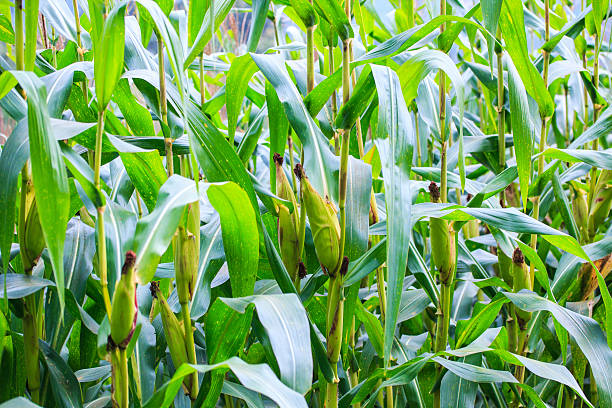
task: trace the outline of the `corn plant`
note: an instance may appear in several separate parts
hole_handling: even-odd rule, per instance
[[[612,221],[612,154],[608,151],[612,129],[612,57],[608,2],[489,0],[474,2],[414,0],[194,0],[16,0],[0,2],[0,103],[4,135],[0,155],[0,407],[354,407],[612,407]]]

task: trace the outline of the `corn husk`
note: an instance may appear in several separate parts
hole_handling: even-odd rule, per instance
[[[529,268],[525,262],[523,252],[518,248],[516,248],[513,255],[512,262],[512,266],[513,284],[514,292],[518,292],[523,289],[532,290],[532,287]],[[531,318],[531,313],[522,310],[516,307],[516,314],[520,327],[524,328],[526,324]]]
[[[431,217],[430,220],[430,227],[431,247],[432,259],[435,267],[438,271],[440,275],[440,282],[447,283],[451,280],[455,265],[456,251],[455,246],[454,233],[450,227],[448,221],[444,219]],[[430,185],[430,193],[432,202],[439,202],[439,188],[433,181]]]
[[[136,257],[133,251],[128,251],[122,268],[121,277],[114,293],[111,314],[111,337],[114,343],[121,348],[125,348],[131,339],[136,323],[137,315],[136,282],[134,272],[134,268]]]
[[[597,182],[590,207],[588,222],[588,231],[589,241],[592,241],[596,234],[599,226],[603,224],[609,213],[612,206],[612,187],[609,182],[612,182],[612,170],[602,170]]]
[[[298,279],[298,270],[301,257],[299,245],[299,225],[298,208],[296,199],[290,184],[282,168],[283,159],[278,154],[274,154],[274,159],[276,167],[276,191],[279,198],[291,202],[293,206],[293,212],[290,212],[289,208],[281,203],[277,205],[278,218],[277,229],[279,246],[282,260],[289,274],[294,282]]]
[[[572,201],[572,209],[573,215],[581,237],[583,238],[587,238],[588,232],[588,207],[586,197],[586,195],[583,190],[574,187],[574,195]]]
[[[325,199],[316,191],[299,165],[297,165],[295,170],[300,180],[300,188],[303,206],[304,205],[311,229],[316,253],[319,262],[330,274],[334,274],[338,268],[340,261],[340,228],[338,219],[335,208],[328,198]]]

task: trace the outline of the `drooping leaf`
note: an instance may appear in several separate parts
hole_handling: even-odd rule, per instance
[[[259,295],[243,298],[221,298],[223,302],[239,312],[244,312],[249,303],[253,303],[257,311],[259,320],[268,334],[281,374],[281,379],[285,385],[302,394],[307,392],[311,388],[313,366],[310,341],[308,321],[305,310],[296,294],[284,294],[282,295]]]

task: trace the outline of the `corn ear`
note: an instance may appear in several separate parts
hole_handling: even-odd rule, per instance
[[[455,256],[456,252],[455,245],[454,234],[447,220],[431,217],[430,222],[431,249],[433,262],[440,275],[440,283],[447,283],[451,280],[455,265]],[[434,203],[439,202],[440,198],[439,189],[435,182],[432,182],[429,187],[431,199]]]
[[[166,340],[174,366],[177,368],[184,363],[188,363],[187,351],[185,343],[185,334],[184,329],[174,313],[171,309],[161,291],[157,282],[153,281],[150,285],[151,294],[157,300],[160,307],[160,312]],[[190,389],[191,381],[191,376],[184,377],[184,383],[187,389]]]
[[[516,248],[513,254],[512,263],[513,286],[514,292],[518,292],[523,289],[532,290],[532,287],[529,269],[524,259],[524,256],[520,248]],[[520,327],[524,328],[526,324],[531,318],[531,313],[522,310],[516,307],[516,313]]]
[[[277,226],[278,234],[278,239],[282,260],[289,274],[295,283],[299,277],[298,269],[301,258],[299,243],[299,228],[298,207],[292,188],[282,168],[283,158],[276,152],[274,158],[276,169],[276,188],[277,194],[280,198],[291,202],[294,210],[291,214],[286,205],[280,204],[277,206],[278,214],[278,222]]]
[[[127,346],[133,334],[136,323],[137,317],[136,283],[134,271],[136,256],[133,251],[128,251],[123,265],[120,280],[117,285],[113,298],[111,313],[111,337],[114,344],[123,349]]]
[[[189,303],[193,296],[193,291],[195,287],[199,257],[199,243],[196,242],[196,237],[182,226],[177,229],[174,251],[176,284],[179,301],[181,305]]]
[[[573,215],[580,233],[581,238],[586,240],[588,232],[588,206],[587,204],[586,195],[583,190],[578,188],[574,188],[574,195],[572,201],[572,209]]]
[[[610,211],[612,204],[612,186],[609,185],[612,180],[612,170],[602,170],[595,187],[593,197],[590,208],[588,220],[588,231],[589,241],[592,241],[596,234],[599,226],[603,224]]]
[[[340,227],[334,206],[327,198],[325,199],[317,192],[309,181],[300,164],[296,165],[295,173],[300,180],[300,191],[302,199],[311,228],[316,254],[320,264],[327,270],[329,274],[335,274],[340,262]]]
[[[40,222],[36,201],[33,201],[30,207],[25,221],[24,238],[24,246],[22,249],[22,259],[25,267],[32,267],[40,256],[45,246],[45,243]]]

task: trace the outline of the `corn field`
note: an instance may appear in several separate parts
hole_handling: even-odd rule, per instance
[[[612,149],[612,3],[600,0],[232,0],[0,0],[0,408],[28,407],[145,408],[170,407],[287,408],[612,407]]]

